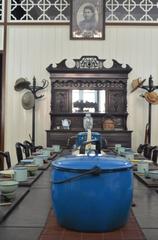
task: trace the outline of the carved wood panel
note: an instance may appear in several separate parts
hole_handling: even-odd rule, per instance
[[[69,103],[70,103],[70,92],[69,90],[65,90],[61,89],[62,90],[58,90],[54,91],[52,103],[53,112],[56,113],[64,113],[64,112],[66,113],[71,112],[71,108],[69,107],[71,107]]]
[[[106,97],[107,102],[106,105],[107,112],[118,113],[122,113],[126,112],[127,105],[126,98],[126,94],[124,90],[108,90],[106,95],[107,99]]]

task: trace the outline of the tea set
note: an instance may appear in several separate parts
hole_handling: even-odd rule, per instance
[[[137,166],[137,172],[142,175],[144,175],[145,178],[150,178],[155,181],[156,180],[158,180],[158,170],[151,170],[149,169],[150,165],[153,162],[150,160],[146,159],[142,156],[141,155],[137,156],[139,154],[134,154],[134,152],[129,148],[122,147],[121,144],[116,144],[115,146],[115,150],[118,154],[123,156],[130,161],[135,165]],[[135,159],[136,158],[138,159]]]
[[[0,195],[10,200],[15,198],[16,194],[16,191],[20,182],[26,182],[28,179],[28,177],[36,175],[38,168],[44,164],[44,160],[48,159],[49,153],[41,154],[45,152],[40,152],[38,155],[33,156],[33,158],[31,159],[25,159],[21,160],[20,164],[17,165],[12,169],[0,171],[1,180],[0,181]]]

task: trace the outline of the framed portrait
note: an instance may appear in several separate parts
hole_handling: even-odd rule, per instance
[[[70,28],[70,39],[77,39],[96,40],[101,40],[105,39],[105,1],[103,0],[72,0],[70,1],[71,5]]]

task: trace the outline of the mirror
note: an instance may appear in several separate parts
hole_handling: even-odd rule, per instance
[[[101,113],[105,113],[106,109],[105,108],[105,94],[106,94],[105,90],[72,90],[72,113],[83,112],[87,112],[96,113],[94,112]]]

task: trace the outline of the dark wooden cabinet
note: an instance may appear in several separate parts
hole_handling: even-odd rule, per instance
[[[47,130],[47,145],[50,146],[54,144],[59,144],[63,146],[66,146],[68,139],[79,132],[84,131],[83,126],[83,118],[86,112],[91,112],[93,119],[93,127],[92,131],[96,131],[101,133],[107,139],[109,147],[114,147],[115,143],[120,143],[124,146],[129,147],[131,146],[131,135],[132,131],[128,131],[126,126],[128,116],[127,109],[127,85],[128,73],[132,70],[130,66],[122,67],[123,66],[114,59],[112,68],[105,68],[104,65],[105,59],[99,59],[95,56],[84,56],[79,59],[74,59],[75,66],[69,69],[66,65],[66,58],[54,67],[50,64],[47,68],[47,70],[50,74],[51,84],[51,112],[50,110],[51,125],[50,130]],[[107,131],[103,127],[103,122],[110,117],[114,122],[115,128]],[[62,128],[62,120],[66,118],[71,121],[70,129],[66,130]],[[74,98],[74,90],[76,95],[78,93],[78,99]],[[94,101],[91,98],[91,94],[96,97]],[[83,97],[87,95],[86,101]]]
[[[47,130],[47,146],[50,147],[55,144],[58,144],[62,146],[63,147],[67,147],[69,144],[70,139],[72,138],[71,143],[71,147],[75,142],[75,136],[76,136],[79,131],[77,130]],[[102,131],[97,130],[97,132],[101,133],[104,139],[106,139],[108,144],[108,147],[112,148],[116,145],[114,144],[120,144],[125,147],[131,147],[131,135],[132,131],[122,131],[124,130],[118,131],[114,130]]]

